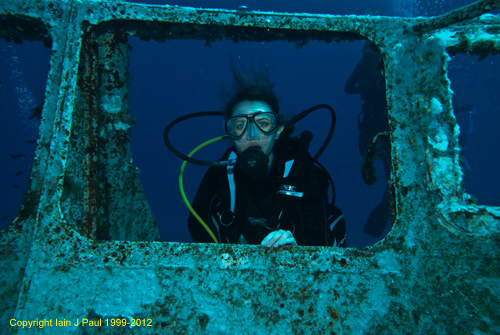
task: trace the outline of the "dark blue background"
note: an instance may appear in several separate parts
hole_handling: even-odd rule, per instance
[[[130,37],[130,106],[137,123],[133,130],[132,145],[134,161],[141,171],[140,178],[164,240],[171,241],[191,241],[186,228],[187,211],[179,196],[177,177],[181,161],[166,149],[162,137],[164,127],[177,116],[200,111],[222,109],[221,88],[230,85],[229,59],[231,55],[243,69],[259,62],[268,66],[283,111],[288,117],[319,103],[328,103],[337,110],[337,128],[331,144],[319,160],[328,168],[336,182],[337,205],[343,209],[348,224],[349,246],[361,246],[373,244],[378,240],[362,233],[362,227],[373,207],[380,201],[386,187],[381,163],[377,160],[379,183],[369,187],[363,183],[359,171],[362,159],[358,151],[357,115],[361,110],[360,96],[345,94],[343,90],[345,82],[361,57],[362,42],[325,43],[312,41],[300,49],[288,42],[251,43],[215,42],[209,47],[202,41],[145,42]],[[35,145],[25,142],[37,137],[38,119],[29,120],[32,110],[42,100],[49,61],[50,51],[38,43],[26,42],[20,46],[0,40],[0,137],[1,187],[0,228],[5,227],[16,216],[29,177]],[[498,77],[500,62],[497,55],[478,62],[477,56],[459,55],[450,63],[449,74],[455,94],[453,100],[455,106],[473,106],[456,114],[466,136],[462,138],[463,152],[468,164],[465,170],[466,189],[484,204],[500,206],[498,171],[500,167],[498,124],[500,116],[498,94],[500,83]],[[348,2],[320,1],[254,1],[245,5],[254,10],[343,14],[369,14],[411,16],[437,15],[474,1],[418,2],[400,0],[388,2],[357,0]],[[174,145],[186,153],[202,142],[223,133],[221,118],[207,118],[187,121],[173,129],[172,136]],[[317,150],[328,130],[329,115],[325,111],[315,113],[300,123],[300,127],[314,131],[313,153]],[[185,188],[189,199],[193,198],[205,168],[188,164],[185,174]],[[208,160],[216,160],[227,146],[228,142],[211,145],[196,156]],[[220,0],[209,3],[212,8],[238,8],[232,1]],[[201,7],[202,1],[177,1],[171,4]],[[19,159],[12,159],[8,154],[23,154]]]

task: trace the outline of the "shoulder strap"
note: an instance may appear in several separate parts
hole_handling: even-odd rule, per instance
[[[294,161],[293,159],[286,162],[285,163],[285,167],[283,176],[283,180],[284,182],[280,185],[280,189],[278,190],[278,194],[297,197],[303,197],[303,192],[298,192],[296,189],[297,186],[286,182],[287,178],[290,174],[290,170],[291,172],[295,159]]]
[[[298,145],[295,154],[295,158],[286,162],[285,163],[285,171],[283,177],[283,181],[278,192],[279,194],[301,198],[305,195],[302,191],[297,190],[298,185],[295,182],[307,173],[312,165],[308,151],[309,145],[313,135],[308,131],[304,131],[298,141]]]
[[[234,176],[234,165],[228,165],[227,168],[227,175],[229,187],[230,201],[230,209],[233,214],[235,210],[235,204],[236,198],[235,200],[236,194],[236,188]],[[232,150],[229,156],[229,159],[236,159],[237,157],[236,153]]]

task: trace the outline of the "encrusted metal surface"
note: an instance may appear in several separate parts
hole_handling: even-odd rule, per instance
[[[4,38],[51,41],[52,54],[42,122],[30,186],[18,219],[0,238],[2,282],[0,289],[2,300],[1,333],[31,333],[35,330],[9,324],[18,321],[52,321],[35,333],[64,334],[170,333],[175,334],[500,334],[499,208],[474,205],[464,191],[459,163],[458,128],[452,109],[450,84],[446,74],[448,53],[470,52],[486,56],[500,51],[500,19],[492,14],[434,29],[432,19],[273,13],[140,5],[107,1],[49,1],[0,2],[0,23]],[[302,247],[271,250],[253,246],[165,243],[157,242],[158,233],[131,160],[129,141],[133,120],[128,111],[126,34],[159,40],[183,38],[211,40],[287,40],[301,45],[311,39],[331,40],[367,37],[377,45],[384,58],[392,149],[393,229],[381,243],[361,250],[318,247]],[[151,327],[111,327],[112,318],[151,320]],[[86,319],[93,322],[78,327]]]

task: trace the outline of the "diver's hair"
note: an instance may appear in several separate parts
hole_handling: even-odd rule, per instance
[[[233,110],[236,105],[243,101],[261,101],[265,102],[270,106],[272,111],[279,115],[279,121],[282,125],[284,121],[283,117],[279,112],[279,103],[273,89],[274,85],[270,80],[268,68],[261,64],[258,68],[251,66],[250,71],[245,73],[238,69],[232,57],[230,62],[233,75],[233,83],[231,89],[225,92],[227,102],[225,103],[224,114],[226,119],[232,116]]]
[[[234,107],[239,103],[243,101],[262,101],[267,103],[271,108],[271,110],[280,116],[280,123],[282,123],[282,118],[279,112],[279,103],[275,95],[271,92],[266,90],[259,86],[249,86],[240,91],[226,104],[225,111],[225,117],[227,118],[231,117]]]

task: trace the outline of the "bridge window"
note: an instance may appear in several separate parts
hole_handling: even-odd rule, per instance
[[[0,230],[5,229],[17,216],[33,214],[33,206],[30,206],[28,197],[30,189],[34,191],[36,185],[28,186],[37,144],[39,126],[41,121],[50,56],[50,42],[47,37],[47,31],[43,25],[37,21],[8,16],[0,16],[0,29],[2,33],[0,37],[0,99],[1,103],[0,114],[0,155],[1,159],[0,188],[1,195],[0,214]],[[20,212],[24,198],[24,209]]]
[[[477,55],[457,54],[452,59],[448,67],[448,71],[452,89],[454,93],[453,100],[453,107],[460,129],[459,144],[461,148],[461,163],[465,189],[480,205],[500,206],[500,179],[497,174],[500,169],[500,134],[497,129],[500,122],[500,97],[497,93],[500,89],[500,79],[498,75],[500,71],[500,56],[489,56],[485,58]]]
[[[372,185],[368,186],[362,177],[363,156],[377,132],[387,130],[388,126],[385,102],[384,67],[376,48],[365,40],[345,41],[334,43],[312,40],[302,45],[283,41],[261,42],[246,42],[190,40],[144,41],[129,36],[130,52],[130,84],[129,88],[130,110],[136,121],[133,131],[132,146],[134,162],[141,172],[139,176],[163,239],[167,241],[191,242],[187,227],[188,210],[181,201],[177,184],[177,178],[182,161],[165,148],[162,137],[165,126],[179,116],[201,111],[222,110],[220,95],[222,88],[231,84],[230,57],[242,69],[261,63],[268,67],[283,112],[290,117],[317,104],[326,103],[336,108],[337,124],[332,141],[319,160],[330,172],[335,182],[337,206],[343,210],[347,223],[349,246],[360,247],[373,244],[383,238],[390,229],[389,200],[386,177],[389,173],[389,144],[381,138],[373,152],[374,174],[364,173]],[[222,119],[214,118],[187,120],[172,130],[171,136],[174,146],[186,154],[204,141],[223,134]],[[329,113],[316,112],[297,124],[295,135],[306,129],[312,131],[314,137],[310,150],[313,154],[319,149],[329,130]],[[184,184],[188,198],[192,201],[206,168],[188,163],[184,175]],[[205,160],[218,160],[230,143],[220,142],[201,150],[196,156]]]

